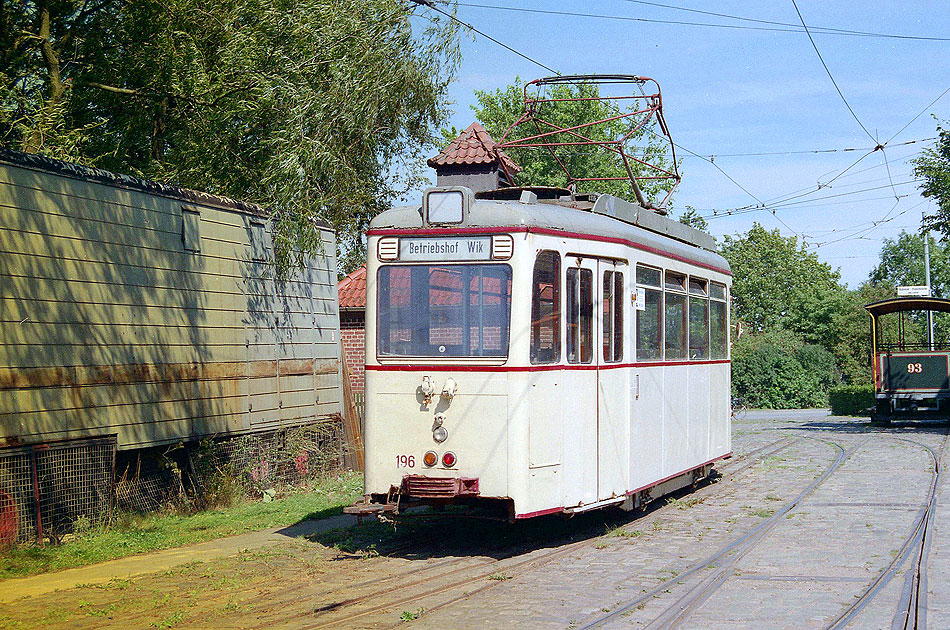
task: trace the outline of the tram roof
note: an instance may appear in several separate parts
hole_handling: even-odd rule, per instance
[[[927,311],[950,312],[950,300],[941,298],[927,297],[900,297],[884,300],[866,305],[865,307],[871,315],[876,317],[882,315],[895,312],[916,311]]]
[[[522,230],[536,228],[576,234],[625,240],[647,249],[682,258],[705,267],[731,274],[729,263],[719,254],[624,221],[615,217],[553,203],[522,203],[518,201],[476,199],[471,207],[465,222],[460,228],[499,228],[509,227]],[[378,215],[371,221],[370,230],[403,229],[424,230],[421,204],[393,208]]]

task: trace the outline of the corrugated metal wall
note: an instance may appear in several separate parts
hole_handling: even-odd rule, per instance
[[[80,176],[0,160],[0,444],[118,433],[118,448],[133,448],[211,435],[271,429],[305,423],[341,411],[341,376],[334,234],[327,229],[322,233],[325,254],[284,281],[276,281],[269,262],[270,236],[266,218],[241,204],[213,203],[216,198],[189,193],[178,197],[104,183]]]

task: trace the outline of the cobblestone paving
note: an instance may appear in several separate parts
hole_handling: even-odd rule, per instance
[[[611,628],[826,628],[889,564],[911,531],[932,482],[932,458],[921,444],[940,449],[947,425],[876,428],[861,420],[829,417],[819,412],[752,412],[734,428],[737,456],[785,435],[803,438],[748,470],[682,498],[623,527],[629,536],[610,536],[567,559],[514,578],[487,593],[424,616],[414,623],[422,628],[484,627],[500,628],[530,621],[531,627],[570,628],[598,627]],[[753,529],[814,481],[835,459],[835,443],[848,452],[848,459],[804,500],[779,520],[762,540],[736,561],[726,560],[721,585],[679,617],[690,591],[716,570],[703,569],[685,579],[679,579],[688,569]],[[949,592],[950,559],[948,534],[939,517],[949,509],[940,502],[927,584],[930,628],[950,628]],[[891,628],[904,580],[902,569],[848,626],[855,628]],[[662,592],[642,603],[629,605],[661,583],[668,583]]]
[[[346,529],[337,540],[325,537],[291,538],[206,562],[192,562],[160,573],[64,590],[0,605],[0,628],[325,628],[419,628],[443,630],[477,628],[650,628],[714,629],[829,628],[890,568],[891,576],[843,628],[892,630],[916,560],[916,545],[905,546],[922,513],[933,479],[933,458],[927,448],[939,453],[947,434],[947,423],[918,423],[875,428],[862,419],[832,417],[819,410],[749,413],[734,424],[734,459],[718,466],[723,475],[718,481],[655,503],[644,513],[623,516],[609,511],[584,514],[564,523],[556,517],[514,525],[485,525],[449,519],[420,527]],[[926,568],[926,627],[943,630],[950,627],[950,477],[941,478]],[[912,550],[900,566],[893,566],[905,548]]]

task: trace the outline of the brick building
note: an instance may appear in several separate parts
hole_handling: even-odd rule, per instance
[[[340,307],[340,325],[344,356],[350,378],[353,393],[360,393],[364,392],[365,337],[366,268],[364,264],[338,283],[338,291]]]

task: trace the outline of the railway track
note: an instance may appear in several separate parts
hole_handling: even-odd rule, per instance
[[[580,626],[581,630],[589,630],[600,626],[649,601],[657,595],[673,588],[679,583],[699,574],[706,569],[712,568],[712,574],[706,577],[668,608],[647,627],[654,628],[673,628],[683,621],[711,595],[726,579],[737,561],[755,547],[785,516],[829,478],[846,460],[850,455],[864,444],[866,440],[849,450],[835,442],[821,440],[835,449],[835,458],[823,472],[793,499],[787,502],[764,521],[742,536],[719,549],[714,553],[691,565],[671,579],[665,580],[653,588]]]
[[[893,559],[847,607],[826,626],[826,630],[840,630],[850,625],[908,561],[913,560],[906,574],[900,600],[892,624],[893,630],[924,630],[926,626],[926,570],[930,547],[933,516],[941,474],[943,456],[950,438],[948,433],[937,451],[925,444],[904,438],[896,439],[926,449],[933,463],[933,473],[925,500],[914,522],[909,535],[905,537]],[[733,574],[737,562],[766,537],[782,516],[789,512],[833,474],[850,455],[864,444],[866,440],[844,453],[840,451],[835,461],[813,484],[757,528],[681,574],[605,615],[587,623],[581,628],[588,629],[597,627],[625,612],[648,601],[652,597],[670,588],[673,584],[698,573],[702,567],[712,568],[712,572],[694,585],[650,622],[646,627],[653,630],[671,630],[677,628],[710,598]]]
[[[255,624],[261,626],[288,626],[314,628],[345,627],[357,621],[393,610],[398,613],[401,608],[415,609],[424,601],[427,614],[440,610],[505,583],[488,578],[496,573],[514,577],[527,573],[584,548],[596,546],[603,538],[594,531],[603,532],[602,523],[590,528],[572,531],[572,536],[582,538],[564,545],[553,540],[548,542],[558,547],[541,552],[520,546],[504,549],[492,549],[490,553],[502,551],[508,555],[500,560],[495,557],[473,559],[469,556],[451,557],[402,570],[398,567],[388,575],[369,574],[379,566],[373,561],[356,560],[332,571],[333,586],[315,591],[295,579],[274,589],[257,583],[240,591],[209,594],[204,601],[205,605],[223,604],[232,599],[266,599],[266,610],[255,616]],[[716,469],[727,479],[734,479],[764,460],[787,449],[805,438],[787,436],[767,443],[719,465]],[[382,556],[425,554],[429,550],[415,539],[381,546],[378,550]],[[122,618],[125,624],[145,623],[151,613],[141,612]],[[723,494],[722,487],[712,488],[707,486],[696,491]]]
[[[437,566],[449,566],[449,570],[428,574],[436,565],[431,565],[397,575],[365,581],[358,584],[347,584],[344,588],[351,592],[370,585],[379,586],[397,582],[401,593],[432,584],[418,592],[396,597],[392,588],[375,589],[371,592],[330,602],[305,611],[299,611],[290,615],[264,616],[258,621],[271,625],[282,625],[300,621],[315,614],[319,616],[330,617],[302,627],[314,629],[348,624],[371,615],[418,603],[480,583],[476,588],[455,594],[445,600],[426,606],[428,614],[498,586],[502,581],[489,581],[491,575],[503,573],[509,576],[533,570],[581,548],[593,546],[602,538],[598,536],[574,542],[523,560],[514,560],[521,552],[513,551],[509,557],[502,560],[491,559],[476,563],[466,562],[467,558],[458,558],[442,562]],[[805,438],[799,437],[785,437],[768,443],[731,460],[718,470],[731,478],[742,473],[768,457],[787,449]],[[411,575],[421,575],[419,579],[405,582],[405,578]],[[342,589],[335,589],[321,594],[327,596]],[[454,578],[445,583],[447,577]]]
[[[891,625],[894,630],[922,630],[926,628],[926,571],[932,537],[931,533],[944,454],[950,436],[949,432],[944,438],[938,451],[925,444],[904,438],[897,439],[923,448],[931,455],[934,470],[927,497],[915,521],[911,532],[903,541],[898,553],[861,594],[828,626],[826,630],[840,630],[854,620],[857,616],[891,580],[905,563],[914,556],[910,568],[907,572],[899,603]]]

